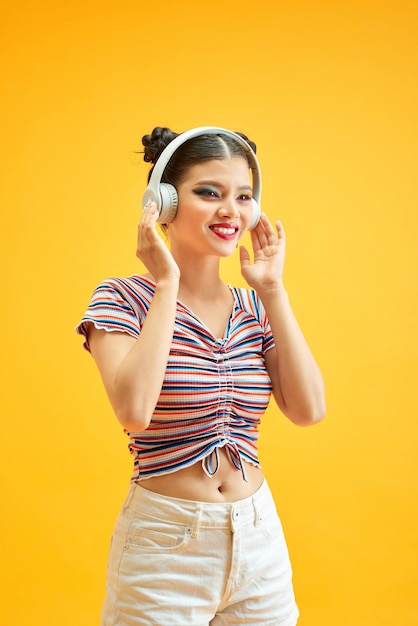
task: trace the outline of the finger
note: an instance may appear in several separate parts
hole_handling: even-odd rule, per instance
[[[152,206],[152,201],[150,200],[149,199],[145,205],[144,205],[142,209],[141,220],[142,221],[148,217],[150,213],[150,210]]]
[[[286,234],[283,226],[280,220],[277,220],[276,223],[277,236],[280,242],[285,242],[286,238]]]
[[[259,225],[257,225],[257,227],[251,231],[250,236],[251,236],[252,248],[254,253],[256,253],[260,250],[262,246],[260,241],[258,229],[259,229]]]
[[[270,225],[266,217],[263,213],[265,219],[260,219],[259,223],[257,224],[256,228],[251,231],[251,236],[254,253],[266,247],[270,243],[270,239],[271,235],[267,230]],[[275,236],[273,231],[274,238]]]
[[[144,217],[148,217],[153,214],[157,212],[157,205],[155,201],[150,200],[149,199],[143,208],[142,215]]]
[[[239,251],[240,260],[241,268],[248,266],[250,263],[250,256],[248,250],[244,247],[246,246],[240,246]]]
[[[255,227],[251,232],[251,234],[254,234],[259,240],[262,239],[266,231],[266,226],[270,225],[269,224],[267,216],[263,213],[261,213],[261,215],[260,219]]]
[[[264,212],[260,221],[261,221],[264,228],[265,237],[267,238],[268,244],[273,244],[277,241],[277,237],[279,230],[278,224],[282,225],[278,219],[276,222],[276,228],[274,228],[267,215]]]
[[[154,229],[155,231],[155,227],[158,217],[158,213],[157,206],[155,202],[149,201],[144,207],[139,226],[144,229],[149,236]]]

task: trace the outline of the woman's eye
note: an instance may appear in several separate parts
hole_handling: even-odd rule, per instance
[[[202,196],[212,198],[218,198],[219,196],[218,192],[216,190],[209,188],[201,188],[203,189],[198,189],[194,190],[194,193],[200,196]]]
[[[250,201],[252,199],[250,195],[246,194],[241,194],[243,195],[239,196],[239,200],[246,201]]]

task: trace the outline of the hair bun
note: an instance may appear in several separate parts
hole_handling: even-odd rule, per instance
[[[160,155],[166,147],[178,134],[173,132],[172,130],[166,127],[155,127],[151,134],[144,135],[142,138],[142,143],[144,147],[144,161],[155,164]]]

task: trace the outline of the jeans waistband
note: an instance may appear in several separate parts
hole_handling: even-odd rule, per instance
[[[230,528],[234,531],[239,527],[250,524],[255,526],[262,519],[264,510],[272,505],[272,495],[265,479],[261,486],[252,496],[233,502],[216,503],[185,500],[162,495],[148,490],[135,483],[131,484],[123,510],[124,514],[129,517],[135,517],[135,514],[151,516],[160,519],[168,519],[187,526],[191,526],[196,530],[200,527]]]

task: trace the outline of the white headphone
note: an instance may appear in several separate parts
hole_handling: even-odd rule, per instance
[[[244,148],[252,174],[253,189],[252,208],[252,217],[249,229],[253,229],[259,221],[261,212],[259,204],[261,193],[261,173],[257,157],[249,144],[238,134],[219,127],[198,127],[182,133],[172,140],[162,152],[154,166],[147,188],[144,193],[142,201],[143,208],[149,200],[156,202],[159,213],[158,222],[166,225],[175,218],[178,205],[178,196],[175,187],[168,183],[160,182],[168,162],[177,149],[188,140],[201,135],[214,134],[223,134],[231,137]]]

